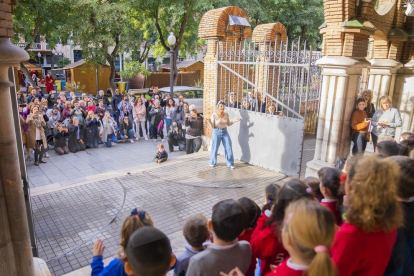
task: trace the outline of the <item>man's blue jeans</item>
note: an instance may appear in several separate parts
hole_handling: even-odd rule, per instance
[[[132,129],[130,130],[129,130],[127,135],[128,137],[128,139],[133,139],[134,137],[134,130]],[[124,135],[120,134],[121,141],[122,140],[126,139],[125,138]]]
[[[111,138],[114,143],[118,143],[118,141],[115,134],[111,134],[107,136],[106,146],[109,147],[111,147],[111,142],[110,140]]]
[[[220,144],[223,142],[223,146],[225,151],[225,157],[227,162],[227,166],[234,166],[234,159],[232,149],[232,143],[229,135],[227,131],[227,128],[219,129],[221,128],[214,128],[212,135],[212,142],[210,159],[209,161],[210,165],[216,165],[217,161],[217,155]]]

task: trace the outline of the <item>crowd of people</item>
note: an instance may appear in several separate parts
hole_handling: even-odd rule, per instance
[[[175,275],[202,276],[282,275],[303,276],[345,276],[414,275],[414,148],[414,133],[408,133],[404,145],[389,140],[378,142],[376,154],[367,156],[356,155],[348,159],[343,169],[328,167],[320,169],[317,177],[289,180],[280,187],[275,184],[267,185],[264,190],[265,202],[260,206],[247,197],[220,201],[213,206],[211,218],[207,219],[203,214],[194,214],[187,218],[183,226],[183,234],[187,242],[184,253],[175,257],[168,237],[159,230],[147,212],[134,209],[124,222],[121,232],[120,250],[117,257],[105,268],[103,262],[104,241],[100,239],[95,242],[92,269],[92,276],[115,275],[145,275],[164,276],[171,269]],[[411,144],[411,158],[405,155],[406,151],[394,151]]]
[[[151,139],[155,142],[160,138],[163,143],[167,137],[169,148],[169,152],[173,152],[176,145],[180,151],[185,151],[189,154],[199,151],[201,147],[201,138],[203,127],[203,120],[194,105],[189,105],[181,94],[178,104],[173,100],[170,94],[161,94],[156,86],[149,91],[149,96],[143,95],[137,97],[132,94],[120,94],[119,89],[115,90],[114,95],[109,99],[101,89],[95,99],[84,93],[79,98],[71,91],[68,96],[65,92],[56,93],[52,90],[45,94],[39,88],[31,90],[30,95],[25,95],[18,90],[17,96],[18,100],[23,143],[25,147],[26,161],[32,161],[30,149],[33,149],[35,166],[45,162],[44,157],[49,158],[47,151],[52,148],[60,155],[82,151],[88,148],[96,148],[102,144],[109,147],[120,142],[128,142],[133,143],[141,137],[146,140]]]

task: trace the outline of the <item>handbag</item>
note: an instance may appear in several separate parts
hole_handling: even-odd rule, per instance
[[[372,125],[372,121],[369,122],[368,132],[370,132],[370,133],[374,130],[374,126]]]

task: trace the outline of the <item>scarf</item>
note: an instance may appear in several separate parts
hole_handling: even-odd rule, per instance
[[[39,114],[38,116],[37,114],[37,116],[33,118],[35,123],[36,127],[40,129],[41,127],[42,129],[42,124],[41,126],[42,121]]]

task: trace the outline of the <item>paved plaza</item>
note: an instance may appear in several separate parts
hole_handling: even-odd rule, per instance
[[[72,272],[72,275],[90,275],[88,267],[92,259],[93,241],[103,237],[106,248],[104,257],[108,260],[113,258],[119,248],[120,230],[124,219],[134,207],[146,210],[152,217],[156,225],[171,238],[175,253],[179,254],[183,251],[182,225],[187,217],[195,213],[202,213],[210,218],[212,206],[220,200],[231,198],[235,199],[246,196],[259,203],[263,202],[263,191],[265,186],[286,178],[284,175],[240,162],[236,162],[236,170],[230,170],[225,164],[224,157],[219,157],[219,165],[214,168],[208,166],[208,151],[186,156],[183,152],[173,152],[167,162],[160,164],[151,163],[158,143],[142,140],[133,144],[127,143],[108,148],[89,149],[84,152],[59,156],[52,152],[47,164],[41,164],[38,168],[30,163],[27,168],[31,187],[33,216],[38,247],[40,258],[46,260],[53,275],[58,276]],[[305,142],[303,164],[312,159],[315,140],[313,136],[307,136]],[[85,266],[83,270],[73,273]]]

